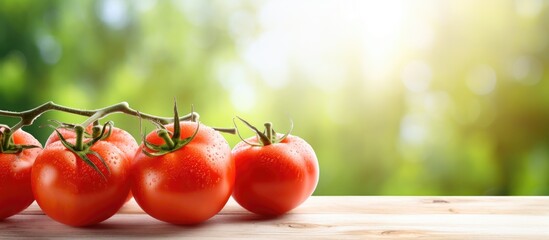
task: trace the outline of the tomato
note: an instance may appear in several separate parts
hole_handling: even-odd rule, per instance
[[[107,141],[97,141],[88,149],[98,154],[85,154],[97,167],[97,171],[89,165],[79,156],[65,147],[61,141],[54,141],[48,144],[37,157],[33,167],[31,176],[32,190],[38,204],[46,215],[59,222],[72,226],[86,226],[96,224],[107,219],[116,213],[125,202],[130,189],[129,174],[131,163],[123,151],[114,144]],[[108,170],[98,157],[103,158]],[[74,138],[66,140],[71,143],[75,142]]]
[[[139,146],[133,136],[126,131],[122,129],[113,126],[110,135],[106,138],[102,140],[113,144],[124,153],[127,159],[132,160]],[[63,135],[65,139],[71,139],[76,137],[76,132],[62,128],[59,128],[58,131]],[[49,137],[46,142],[46,146],[52,143],[60,140],[58,134],[54,131]],[[126,202],[132,198],[132,193],[130,192],[126,198]],[[86,130],[87,133],[92,133],[92,126],[89,126]]]
[[[312,147],[304,140],[296,136],[289,135],[281,141],[263,146],[252,146],[244,141],[237,144],[232,151],[236,166],[236,176],[233,197],[242,207],[257,214],[269,216],[275,216],[283,214],[295,208],[307,199],[315,190],[319,177],[319,168],[317,158]],[[258,137],[252,137],[245,140],[254,145],[259,145]]]
[[[34,200],[31,188],[31,169],[36,157],[41,152],[41,146],[40,142],[28,133],[22,130],[17,130],[12,135],[13,143],[20,145],[31,145],[40,146],[40,148],[25,149],[18,153],[0,153],[0,220],[4,219],[20,212],[28,207]]]
[[[132,174],[132,190],[135,200],[146,213],[159,220],[175,224],[196,224],[204,221],[212,217],[222,209],[228,200],[232,192],[234,181],[234,162],[231,157],[231,150],[227,142],[220,134],[210,127],[200,124],[195,136],[188,144],[178,149],[159,156],[153,157],[146,155],[142,150],[153,153],[153,151],[142,144],[133,161]],[[199,123],[191,122],[182,122],[179,124],[181,131],[180,139],[185,139],[194,134]],[[155,145],[163,145],[165,141],[156,130],[146,136],[146,141]],[[173,134],[175,125],[171,124],[164,127]]]

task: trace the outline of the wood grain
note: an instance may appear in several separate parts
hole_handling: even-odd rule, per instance
[[[168,238],[218,238],[239,239],[243,238],[264,239],[282,238],[293,239],[476,239],[549,239],[549,197],[401,197],[357,196],[319,197],[315,196],[310,198],[300,207],[281,217],[273,219],[265,219],[245,211],[231,199],[225,208],[216,216],[204,223],[196,226],[179,226],[160,222],[145,214],[133,200],[124,206],[117,215],[98,225],[86,228],[73,228],[58,223],[50,219],[41,212],[38,206],[34,204],[22,213],[0,222],[0,239],[21,238],[41,238],[45,239],[74,238]]]

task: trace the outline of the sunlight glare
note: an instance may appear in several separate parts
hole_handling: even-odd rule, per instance
[[[311,82],[315,86],[330,93],[349,82],[349,73],[355,64],[360,70],[367,87],[377,91],[397,86],[395,81],[388,81],[387,76],[395,67],[402,54],[400,48],[404,20],[408,9],[406,3],[401,0],[391,0],[389,1],[324,1],[316,2],[271,1],[261,7],[259,13],[258,28],[262,30],[251,42],[248,47],[240,51],[241,56],[258,74],[267,86],[275,89],[284,87],[291,82],[290,77],[297,76]]]
[[[401,37],[403,20],[405,13],[405,2],[398,0],[391,1],[368,1],[360,2],[358,7],[361,30],[363,36],[362,41],[363,62],[364,66],[365,76],[372,87],[378,88],[383,86],[387,76],[390,72],[396,63],[399,43]]]

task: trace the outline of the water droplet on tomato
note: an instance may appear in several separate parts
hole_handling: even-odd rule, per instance
[[[145,179],[144,180],[147,185],[152,188],[156,187],[159,181],[158,179],[158,175],[154,172],[153,171],[149,171],[146,175]]]

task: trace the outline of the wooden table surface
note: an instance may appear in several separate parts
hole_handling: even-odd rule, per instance
[[[283,216],[273,219],[263,219],[244,210],[231,199],[224,209],[216,216],[204,223],[197,226],[177,226],[158,221],[143,213],[133,200],[127,203],[115,216],[96,226],[85,228],[75,228],[63,225],[52,220],[43,214],[35,203],[25,211],[0,222],[0,239],[19,238],[25,239],[32,238],[109,238],[113,237],[120,238],[230,238],[239,239],[243,238],[264,239],[282,238],[291,239],[425,239],[549,239],[549,197],[403,197],[381,196],[317,196],[309,198],[303,205]]]

